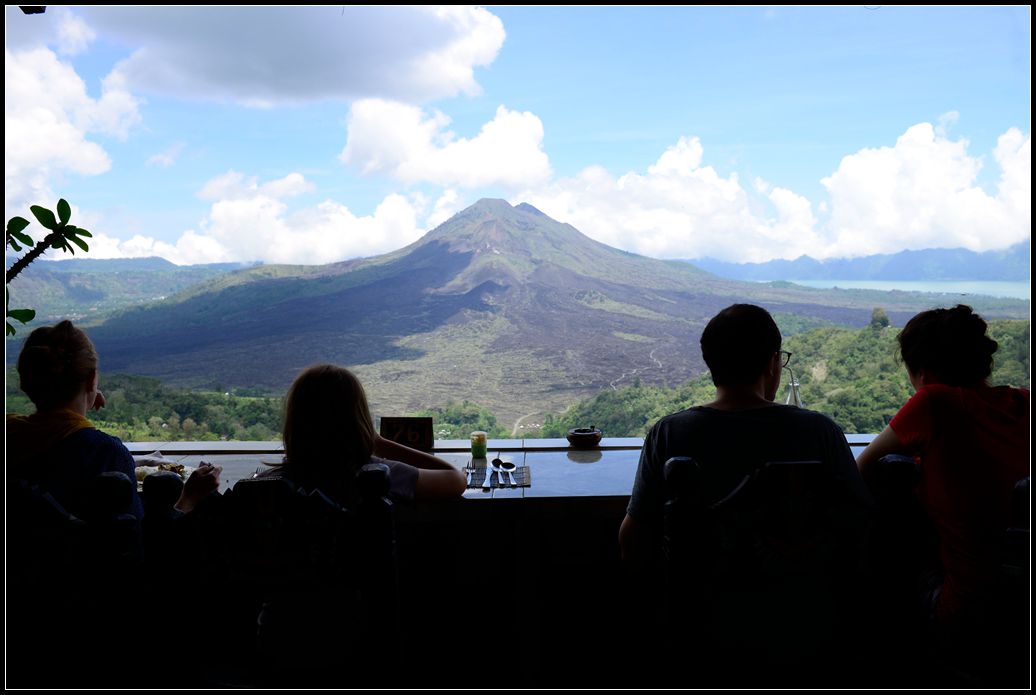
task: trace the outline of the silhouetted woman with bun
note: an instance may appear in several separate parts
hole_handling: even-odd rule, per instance
[[[962,633],[982,619],[991,601],[996,599],[1001,543],[1006,528],[1010,525],[1011,497],[1015,483],[1030,474],[1030,390],[988,384],[998,343],[987,335],[987,323],[968,306],[960,306],[923,312],[912,318],[898,335],[900,353],[915,393],[857,459],[866,480],[872,477],[877,459],[892,453],[916,456],[920,461],[921,478],[916,489],[917,497],[938,534],[940,570],[930,578],[926,594],[930,614],[940,626]]]

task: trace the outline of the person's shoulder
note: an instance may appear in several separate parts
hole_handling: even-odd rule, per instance
[[[286,466],[282,464],[277,464],[275,465],[270,465],[265,469],[257,473],[252,477],[255,479],[282,479],[286,480],[290,479]]]
[[[119,438],[94,428],[86,428],[78,431],[68,436],[66,440],[69,445],[83,447],[88,447],[92,449],[123,453],[130,455],[128,450],[124,443]]]
[[[810,426],[819,428],[836,429],[841,433],[841,430],[832,418],[823,413],[805,408],[789,405],[778,405],[773,407],[775,414],[792,421],[800,423],[804,426]]]
[[[1023,400],[1027,402],[1030,401],[1030,390],[1026,388],[1003,385],[991,387],[989,391],[997,397],[1002,399]]]
[[[662,417],[655,423],[654,428],[661,429],[690,421],[708,417],[708,413],[716,411],[700,406],[692,406],[682,410],[668,414]]]
[[[370,464],[384,464],[392,468],[399,466],[409,466],[409,464],[391,459],[382,458],[371,454],[367,463]]]
[[[983,389],[985,400],[990,404],[991,408],[1016,417],[1020,415],[1028,416],[1031,405],[1030,391],[1028,389],[1009,386],[997,386]]]

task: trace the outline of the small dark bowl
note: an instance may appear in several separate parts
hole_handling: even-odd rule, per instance
[[[602,438],[603,434],[601,430],[596,428],[573,428],[568,431],[567,438],[572,447],[580,449],[591,449],[598,446]]]

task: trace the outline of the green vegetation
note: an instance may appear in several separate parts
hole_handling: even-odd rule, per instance
[[[507,430],[498,424],[496,416],[483,407],[468,401],[464,401],[460,403],[450,402],[445,406],[428,409],[409,414],[415,416],[429,416],[433,418],[433,431],[436,439],[466,439],[472,431],[485,431],[489,438],[506,438],[511,435]]]
[[[602,430],[607,437],[643,436],[654,422],[666,414],[713,400],[714,390],[710,378],[706,375],[671,389],[657,386],[634,385],[626,388],[604,391],[594,398],[576,405],[559,417],[548,415],[543,422],[542,436],[548,438],[564,437],[570,428],[594,425]]]
[[[114,374],[102,376],[101,388],[107,400],[105,409],[88,415],[99,429],[127,441],[192,441],[247,440],[269,441],[279,439],[282,421],[282,398],[263,395],[257,389],[235,389],[231,392],[192,391],[167,387],[155,378]],[[412,413],[417,416],[432,416],[437,439],[467,438],[471,431],[484,430],[492,438],[507,438],[509,433],[488,410],[476,404],[466,401]],[[17,371],[10,367],[7,376],[7,413],[30,414],[35,410],[32,404],[18,388]]]
[[[782,335],[786,337],[806,332],[810,330],[822,327],[827,327],[835,324],[831,321],[816,317],[795,314],[775,312],[773,317]]]
[[[127,441],[178,441],[253,440],[266,441],[279,439],[281,426],[281,398],[247,397],[231,393],[195,392],[170,388],[154,378],[113,374],[102,375],[100,386],[108,405],[102,410],[88,415],[101,430]],[[34,411],[32,404],[17,388],[18,379],[15,369],[9,369],[7,383],[7,413],[29,414]]]
[[[612,299],[597,290],[586,290],[578,292],[575,296],[576,301],[583,306],[619,314],[625,314],[636,317],[660,321],[667,321],[671,320],[669,316],[636,305],[619,302]]]
[[[847,433],[879,433],[912,392],[904,367],[897,360],[896,328],[889,327],[883,311],[876,309],[871,326],[857,330],[834,327],[819,328],[787,338],[783,346],[793,354],[790,366],[800,385],[800,394],[805,407],[827,414]],[[713,400],[714,388],[707,374],[672,389],[640,385],[603,392],[591,400],[577,404],[559,417],[547,416],[543,429],[543,437],[562,437],[569,428],[596,424],[609,436],[643,436],[661,416]],[[1030,325],[1028,321],[995,320],[990,322],[990,334],[1001,345],[995,357],[991,384],[1028,387],[1030,382]],[[786,395],[787,377],[778,396],[782,401]]]

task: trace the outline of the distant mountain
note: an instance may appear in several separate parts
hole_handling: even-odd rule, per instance
[[[38,269],[42,267],[52,272],[99,273],[132,272],[174,272],[180,270],[227,272],[257,265],[257,263],[220,263],[185,265],[177,265],[161,257],[142,257],[138,258],[104,259],[79,258],[64,260],[39,260],[31,267]]]
[[[232,263],[177,266],[161,257],[123,259],[75,259],[59,261],[38,260],[16,277],[10,285],[13,305],[34,308],[38,316],[29,328],[67,318],[88,324],[116,310],[165,299],[197,284],[248,265],[239,263]],[[17,259],[9,257],[8,266]]]
[[[178,385],[200,387],[264,387],[281,392],[306,364],[331,361],[357,369],[378,412],[397,414],[466,399],[492,409],[507,427],[513,418],[562,408],[599,390],[639,381],[652,384],[679,383],[704,371],[697,340],[707,319],[730,303],[752,301],[770,308],[788,333],[820,324],[867,325],[874,306],[884,306],[895,324],[939,300],[931,295],[811,289],[783,284],[742,283],[720,278],[681,262],[654,260],[611,248],[523,203],[514,208],[503,200],[483,200],[462,211],[409,246],[386,255],[323,266],[262,266],[220,275],[157,304],[123,312],[91,330],[105,370],[156,376]],[[1006,300],[989,307],[994,314],[1027,317],[1028,302]]]
[[[776,260],[764,263],[732,263],[706,258],[686,261],[698,267],[730,279],[759,281],[774,280],[901,280],[924,281],[1027,281],[1030,277],[1031,241],[1027,240],[1003,250],[978,253],[962,249],[934,249],[905,251],[894,254],[881,254],[857,258],[816,260],[807,256],[802,256],[794,260]]]

